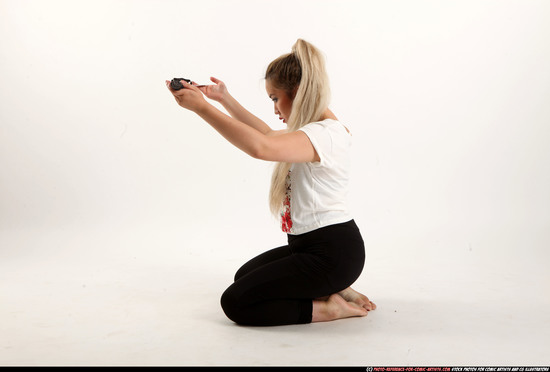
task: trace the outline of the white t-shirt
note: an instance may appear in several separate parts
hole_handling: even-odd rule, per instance
[[[287,180],[287,193],[281,216],[281,225],[283,232],[293,235],[302,234],[329,225],[346,222],[352,220],[347,203],[348,186],[350,175],[350,163],[351,135],[348,130],[341,122],[331,119],[327,119],[323,121],[310,123],[300,128],[309,138],[320,158],[320,162],[295,163],[291,166]]]

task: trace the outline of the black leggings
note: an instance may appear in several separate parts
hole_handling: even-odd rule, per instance
[[[350,286],[361,274],[365,259],[364,243],[357,225],[352,221],[328,226],[300,235],[288,235],[288,245],[270,250],[250,260],[237,271],[234,282],[221,296],[221,305],[226,315],[235,322],[243,325],[268,326],[311,323],[312,319],[312,303],[313,299],[336,293]]]

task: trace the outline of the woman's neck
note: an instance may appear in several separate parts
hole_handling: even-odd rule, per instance
[[[335,120],[339,120],[337,118],[331,110],[327,108],[323,113],[321,120],[331,119]]]

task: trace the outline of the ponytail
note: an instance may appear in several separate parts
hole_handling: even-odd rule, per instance
[[[330,97],[330,92],[328,76],[326,72],[324,58],[320,51],[311,44],[299,38],[292,48],[292,53],[281,56],[272,62],[268,67],[266,73],[266,80],[270,80],[274,86],[285,90],[291,98],[296,91],[293,101],[291,114],[287,124],[289,132],[294,132],[309,123],[320,120],[329,103]],[[280,162],[275,167],[273,172],[269,197],[270,210],[275,216],[279,215],[286,195],[287,187],[286,180],[292,163]]]

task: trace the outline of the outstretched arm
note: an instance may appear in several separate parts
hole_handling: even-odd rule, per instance
[[[263,121],[251,113],[240,104],[229,92],[224,82],[214,77],[210,77],[211,81],[216,85],[204,85],[199,88],[208,98],[218,102],[225,108],[232,117],[256,129],[262,133],[269,136],[282,134],[286,132],[286,130],[282,131],[274,131]]]
[[[255,158],[269,161],[290,162],[310,162],[319,161],[319,157],[309,139],[305,133],[298,131],[277,136],[269,136],[261,131],[221,112],[205,100],[200,89],[183,81],[184,89],[176,91],[171,88],[168,80],[165,84],[174,96],[179,105],[194,112],[202,118],[231,143],[246,153]]]

